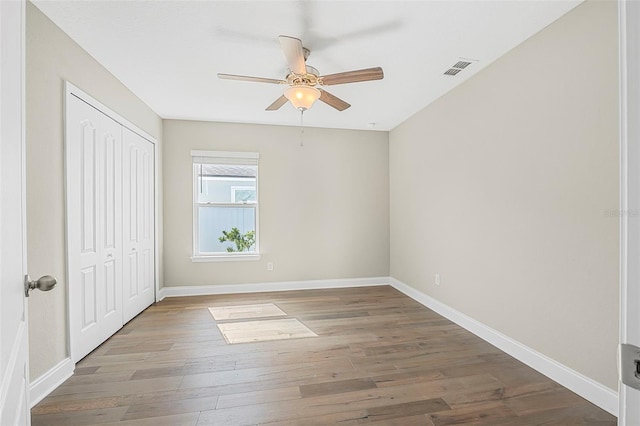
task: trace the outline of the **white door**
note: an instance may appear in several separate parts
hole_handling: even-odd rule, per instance
[[[621,124],[620,128],[621,146],[621,213],[621,297],[620,316],[621,342],[640,349],[640,221],[637,216],[640,206],[640,1],[618,1],[620,20],[620,104]],[[621,376],[631,373],[625,381],[633,384],[636,388],[621,382],[619,388],[619,425],[640,426],[640,392],[637,388],[640,384],[637,372],[640,366],[632,361],[640,362],[640,355],[637,348],[632,356],[623,356]]]
[[[1,94],[0,109],[0,331],[0,425],[30,425],[28,390],[29,379],[28,368],[28,335],[26,303],[23,282],[26,271],[24,173],[24,83],[23,79],[25,2],[0,1],[0,90]]]
[[[67,98],[66,122],[67,236],[70,329],[71,335],[71,358],[76,363],[122,327],[122,295],[121,278],[122,274],[121,163],[122,131],[121,125],[83,101],[72,95]]]
[[[123,207],[124,253],[123,291],[124,322],[126,323],[155,301],[155,268],[154,253],[155,249],[154,196],[155,177],[154,164],[154,145],[150,142],[127,128],[123,128]]]

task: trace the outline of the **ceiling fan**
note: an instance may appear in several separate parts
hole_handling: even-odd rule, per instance
[[[283,94],[265,109],[269,111],[276,111],[289,101],[296,108],[301,111],[309,109],[315,101],[319,100],[331,106],[339,111],[343,111],[352,105],[317,86],[326,86],[383,79],[384,75],[381,67],[377,67],[321,76],[316,68],[305,63],[311,51],[304,48],[300,39],[282,35],[278,37],[289,67],[290,73],[283,79],[276,79],[217,73],[218,77],[222,79],[288,85]]]

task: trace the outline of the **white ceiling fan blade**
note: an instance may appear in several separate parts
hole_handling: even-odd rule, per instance
[[[257,82],[263,83],[282,84],[288,83],[284,80],[247,76],[228,74],[218,73],[217,75],[219,79],[224,79],[240,81]]]
[[[280,35],[279,38],[280,44],[289,66],[289,68],[293,73],[301,75],[306,74],[306,68],[303,48],[301,40],[293,37]]]

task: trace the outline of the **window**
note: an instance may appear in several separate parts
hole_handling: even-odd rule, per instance
[[[194,188],[193,261],[259,259],[258,230],[258,153],[203,151],[192,151],[193,183]]]

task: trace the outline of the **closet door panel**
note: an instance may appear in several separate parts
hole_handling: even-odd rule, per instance
[[[155,226],[154,219],[154,149],[153,144],[135,133],[127,129],[123,129],[123,166],[125,171],[123,179],[123,213],[125,234],[124,247],[126,261],[124,276],[124,288],[129,290],[125,292],[123,303],[124,309],[124,323],[128,321],[154,302],[155,298],[155,274],[154,253],[155,247],[154,230]]]
[[[97,214],[97,163],[96,155],[98,141],[97,138],[98,129],[95,127],[99,125],[99,117],[89,111],[83,120],[79,124],[80,130],[80,154],[81,158],[80,165],[80,197],[81,209],[80,213],[81,223],[81,253],[84,255],[96,255],[96,242],[97,234],[96,230]]]
[[[106,296],[104,301],[105,305],[105,311],[108,315],[117,314],[119,305],[117,295],[119,294],[118,289],[119,284],[117,279],[116,264],[115,260],[111,260],[104,263],[104,270],[106,289]]]
[[[118,330],[122,325],[122,260],[123,256],[122,237],[122,173],[121,166],[122,126],[105,115],[101,115],[102,125],[109,132],[102,145],[101,161],[104,168],[102,175],[104,177],[101,190],[102,204],[101,202],[100,226],[102,230],[102,236],[100,240],[102,246],[101,257],[101,264],[104,276],[105,287],[103,295],[105,314],[109,319],[110,330]]]
[[[138,294],[138,254],[135,250],[127,255],[127,262],[125,266],[126,273],[125,286],[125,299],[127,302],[135,298]]]
[[[83,320],[80,331],[85,332],[90,328],[95,327],[97,323],[97,308],[96,304],[97,300],[96,296],[97,291],[95,267],[88,267],[80,270],[81,281],[80,286],[82,301],[80,305],[81,311],[81,316]]]

